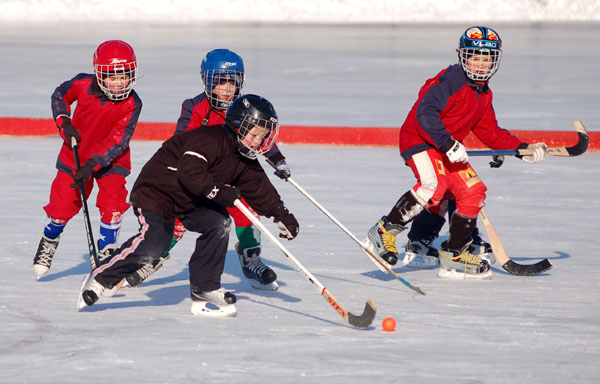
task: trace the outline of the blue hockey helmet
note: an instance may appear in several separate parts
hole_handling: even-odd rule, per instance
[[[207,97],[211,105],[218,110],[223,110],[227,109],[234,99],[240,95],[244,80],[244,66],[243,59],[236,53],[227,49],[216,49],[207,53],[201,64],[201,75]],[[227,83],[233,85],[231,92],[224,96],[219,97],[214,91],[216,87]]]
[[[458,49],[458,55],[460,63],[467,76],[472,80],[476,82],[487,82],[498,69],[502,52],[502,41],[498,33],[494,30],[490,28],[481,26],[474,26],[467,29],[460,37]]]
[[[266,99],[260,96],[251,94],[247,94],[238,97],[231,104],[226,112],[225,122],[227,126],[235,132],[238,145],[238,149],[242,155],[251,159],[256,159],[258,154],[264,154],[272,148],[279,133],[279,124],[277,114],[272,104]]]

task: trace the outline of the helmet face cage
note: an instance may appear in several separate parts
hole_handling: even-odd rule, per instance
[[[202,80],[205,86],[205,93],[212,107],[218,110],[226,110],[232,102],[234,100],[240,95],[244,80],[244,73],[239,71],[233,70],[213,69],[209,69],[202,72]],[[215,87],[226,84],[227,83],[231,83],[234,85],[235,89],[232,95],[228,95],[229,99],[221,99],[214,91],[213,93]]]
[[[116,101],[120,101],[126,99],[131,92],[136,82],[137,66],[137,62],[134,51],[130,45],[120,40],[115,40],[102,43],[95,52],[93,61],[95,73],[98,85],[109,100]],[[110,87],[105,80],[108,79],[117,82],[116,86]]]
[[[272,118],[269,120],[254,117],[250,115],[244,115],[237,130],[237,138],[239,149],[241,154],[251,159],[256,159],[259,154],[262,155],[269,151],[274,145],[279,132],[279,124],[276,118]],[[248,144],[257,136],[261,136],[262,140],[259,145],[253,148],[251,144]]]
[[[207,53],[201,64],[201,73],[202,79],[205,89],[205,93],[212,107],[219,110],[225,110],[240,94],[245,80],[243,59],[236,53],[227,49],[216,49]],[[232,83],[235,87],[233,94],[227,94],[225,98],[219,98],[217,93],[214,92],[215,87],[226,83]]]
[[[498,69],[502,53],[501,48],[502,42],[498,34],[493,29],[484,27],[476,26],[468,29],[461,37],[459,41],[458,55],[460,63],[467,76],[472,80],[478,82],[486,82],[495,74]]]

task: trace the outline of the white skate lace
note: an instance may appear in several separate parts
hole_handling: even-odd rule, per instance
[[[56,251],[57,245],[56,243],[52,243],[47,241],[42,244],[42,248],[39,253],[38,255],[38,259],[36,260],[36,264],[48,266],[50,266],[54,252]]]
[[[258,256],[254,256],[249,258],[248,257],[244,257],[244,261],[245,267],[246,268],[258,276],[262,276],[261,275],[267,268],[267,267]]]

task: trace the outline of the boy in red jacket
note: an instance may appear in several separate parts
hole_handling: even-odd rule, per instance
[[[484,205],[486,186],[468,162],[468,156],[462,141],[472,131],[484,144],[493,149],[506,149],[529,148],[534,150],[532,156],[524,156],[523,160],[532,163],[547,158],[546,143],[539,143],[528,145],[498,126],[492,104],[493,94],[487,83],[498,69],[501,56],[501,38],[492,28],[478,26],[467,29],[460,37],[458,50],[459,64],[451,65],[426,82],[419,92],[418,98],[401,128],[399,144],[401,155],[416,177],[417,183],[399,199],[388,215],[382,217],[370,230],[365,243],[388,264],[394,265],[399,259],[394,237],[405,229],[406,225],[425,210],[438,214],[440,203],[446,199],[455,199],[457,209],[451,219],[448,240],[442,244],[439,254],[440,277],[481,278],[492,277],[488,262],[469,252],[473,231],[479,211]]]
[[[85,182],[86,199],[90,194],[95,181],[99,187],[96,204],[101,214],[100,233],[98,247],[100,259],[105,258],[115,248],[123,214],[129,208],[125,179],[131,170],[129,143],[135,129],[143,103],[133,89],[136,80],[137,62],[133,48],[124,41],[110,40],[99,45],[93,56],[94,74],[81,73],[58,86],[51,97],[52,112],[63,141],[56,165],[58,171],[51,187],[49,203],[44,208],[47,215],[47,223],[33,261],[34,271],[38,279],[47,274],[58,245],[61,234],[66,224],[82,207],[79,186],[81,179]],[[80,170],[76,172],[73,150],[71,146],[72,140],[76,140],[79,147],[78,152],[82,164]],[[75,101],[77,105],[71,117],[71,106]]]

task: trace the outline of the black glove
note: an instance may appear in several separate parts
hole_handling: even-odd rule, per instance
[[[503,155],[494,155],[491,162],[489,164],[491,168],[500,168],[502,165],[505,159]]]
[[[62,116],[57,121],[58,128],[63,130],[64,139],[69,147],[72,147],[72,138],[76,139],[77,143],[81,143],[81,138],[79,133],[77,129],[72,125],[70,117]]]
[[[275,222],[279,228],[279,237],[283,238],[287,238],[288,240],[292,240],[298,235],[299,231],[299,224],[293,214],[288,212],[286,215],[280,218],[275,218]]]
[[[236,199],[241,199],[241,195],[238,189],[232,186],[225,185],[221,187],[214,186],[212,194],[206,197],[225,207],[235,207],[234,203]],[[210,196],[214,194],[213,198]],[[216,194],[214,193],[216,189]]]
[[[278,224],[279,230],[279,237],[284,238],[291,240],[297,236],[299,232],[299,225],[293,214],[289,213],[289,211],[285,207],[281,201],[270,216],[274,216],[274,222]]]
[[[91,157],[85,163],[73,176],[75,182],[70,186],[73,188],[79,188],[80,184],[80,181],[87,181],[92,175],[97,164]]]

